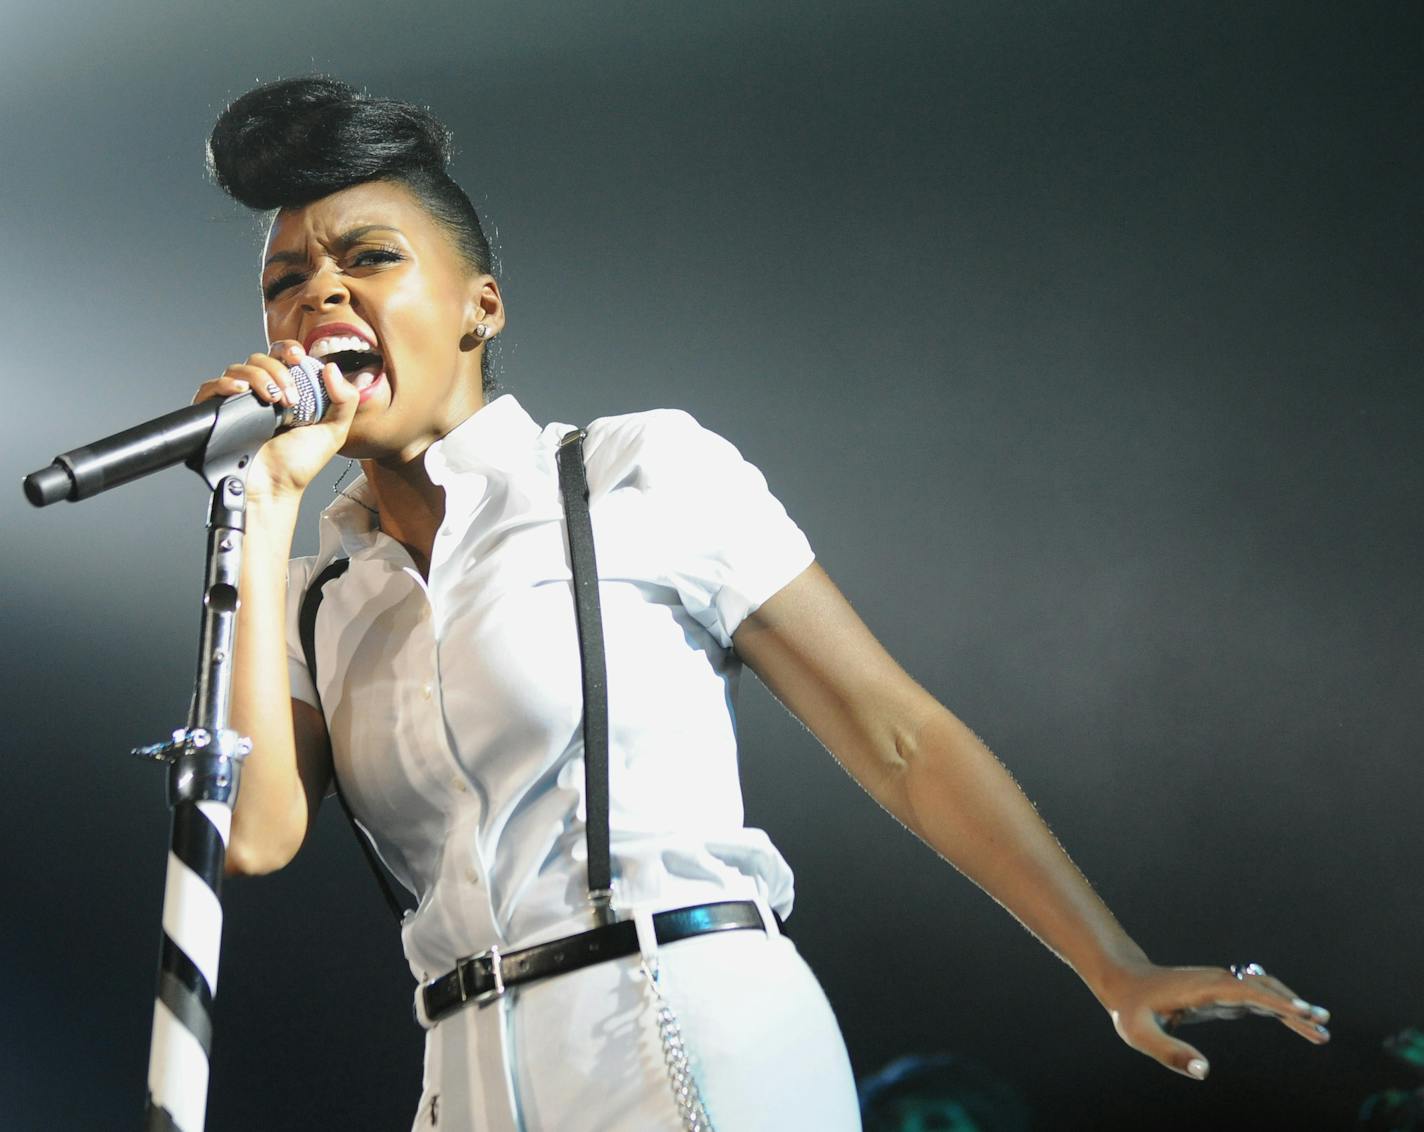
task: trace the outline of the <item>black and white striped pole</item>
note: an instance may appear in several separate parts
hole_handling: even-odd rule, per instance
[[[248,742],[227,728],[245,497],[243,479],[235,475],[222,478],[213,496],[196,693],[188,728],[176,732],[168,743],[134,752],[169,763],[169,801],[174,813],[162,915],[163,934],[148,1069],[146,1132],[200,1132],[204,1128],[212,1037],[212,1008],[217,989],[223,917],[220,895],[232,812]]]
[[[167,763],[169,800],[173,815],[162,918],[163,936],[152,1027],[145,1132],[202,1132],[205,1121],[215,1000],[223,922],[221,887],[232,814],[248,742],[228,728],[248,468],[259,447],[280,428],[314,423],[324,416],[330,401],[321,380],[321,363],[306,357],[290,371],[300,401],[292,407],[271,406],[248,394],[193,405],[62,455],[24,480],[25,496],[36,506],[80,500],[181,461],[201,475],[212,489],[197,675],[188,723],[167,741],[132,753]]]

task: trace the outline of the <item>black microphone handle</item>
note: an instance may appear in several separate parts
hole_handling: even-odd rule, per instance
[[[78,501],[176,463],[189,462],[201,457],[216,426],[220,421],[226,438],[236,434],[259,446],[285,424],[300,425],[322,419],[330,403],[320,377],[321,363],[306,357],[290,371],[300,399],[296,409],[268,404],[251,392],[194,404],[57,456],[51,464],[24,478],[25,497],[36,507],[45,506],[63,500]]]

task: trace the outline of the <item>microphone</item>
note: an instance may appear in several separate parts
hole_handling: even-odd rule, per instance
[[[206,461],[246,450],[249,454],[282,428],[308,425],[322,419],[331,403],[321,379],[322,361],[304,355],[289,371],[299,399],[291,407],[266,403],[250,392],[194,404],[57,456],[51,464],[26,476],[23,483],[26,498],[37,508],[63,500],[78,501],[182,461],[201,474]]]

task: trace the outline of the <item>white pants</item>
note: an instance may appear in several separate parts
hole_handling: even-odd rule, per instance
[[[443,1020],[427,1033],[424,1093],[413,1128],[416,1132],[678,1132],[681,1125],[668,1080],[652,999],[637,954],[510,990],[503,999],[483,1005],[470,1004]],[[749,929],[713,933],[662,946],[658,951],[663,994],[677,1015],[702,1097],[717,1132],[857,1132],[861,1128],[854,1082],[843,1040],[824,993],[789,939]]]

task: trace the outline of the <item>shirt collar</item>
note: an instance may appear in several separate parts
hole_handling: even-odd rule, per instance
[[[511,470],[532,453],[542,430],[511,393],[503,395],[482,407],[426,449],[423,458],[427,472],[433,483],[446,487],[461,472]],[[344,551],[348,556],[372,544],[381,529],[374,494],[362,473],[324,509],[320,526],[319,558],[330,559]]]
[[[427,449],[423,457],[428,475],[436,485],[446,486],[455,474],[470,470],[511,470],[528,459],[541,430],[512,394],[504,394],[481,408]]]

